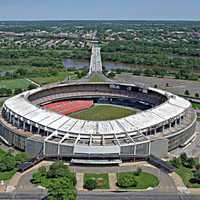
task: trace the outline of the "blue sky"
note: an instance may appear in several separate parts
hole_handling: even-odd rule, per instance
[[[104,19],[143,20],[200,20],[200,0],[0,0],[0,20],[40,20],[44,19],[49,20],[60,20],[67,19],[65,20],[91,19],[95,19],[99,20]]]

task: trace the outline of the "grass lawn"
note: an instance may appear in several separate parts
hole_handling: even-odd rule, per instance
[[[0,97],[0,108],[6,100],[7,99],[9,98],[7,97]]]
[[[0,107],[3,105],[4,101],[5,100],[1,100],[0,98]]]
[[[101,75],[96,74],[92,76],[89,82],[105,82],[105,81]]]
[[[111,120],[120,118],[131,115],[135,114],[136,112],[135,110],[123,107],[116,106],[110,105],[94,105],[94,106],[88,109],[83,111],[77,112],[70,114],[70,116],[78,119],[87,120],[98,121]]]
[[[17,168],[14,168],[14,169],[10,171],[0,172],[0,180],[8,180],[17,172]],[[2,158],[6,153],[3,149],[0,149],[0,161]]]
[[[0,160],[6,153],[4,150],[0,149]]]
[[[0,172],[0,180],[7,180],[11,179],[13,175],[17,172],[18,169],[16,168],[10,171],[2,172]]]
[[[192,103],[192,107],[196,110],[200,110],[200,104],[194,103]]]
[[[95,179],[95,180],[97,184],[97,189],[109,189],[109,181],[108,174],[101,174],[91,173],[87,173],[85,174],[84,175],[84,183],[89,179]]]
[[[53,83],[60,82],[66,79],[67,77],[67,71],[65,72],[57,72],[59,73],[55,76],[43,77],[39,77],[29,78],[33,81],[41,85],[43,85]],[[73,72],[69,72],[70,74],[69,76],[71,81],[71,79],[76,79],[76,77]]]
[[[159,185],[159,181],[157,177],[151,174],[145,172],[141,172],[137,177],[136,175],[134,176],[137,183],[136,187],[132,187],[130,188],[139,189],[146,189],[150,187],[155,187]],[[127,174],[132,173],[134,172],[124,172],[117,174],[117,179],[119,175],[123,175]]]
[[[0,80],[0,87],[3,88],[3,87],[5,88],[9,88],[13,90],[13,89],[18,88],[27,89],[27,88],[30,84],[30,82],[25,79],[14,79],[12,80]]]
[[[185,166],[182,166],[176,170],[176,172],[182,179],[185,185],[190,188],[200,188],[200,184],[194,183],[190,183],[190,179],[193,178],[193,174],[192,169],[184,167]]]

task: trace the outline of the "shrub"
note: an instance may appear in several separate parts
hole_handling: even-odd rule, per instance
[[[139,166],[134,173],[134,175],[139,176],[142,171],[142,170]]]
[[[40,173],[36,172],[32,174],[32,178],[31,181],[33,184],[37,184],[41,183],[41,181],[42,177]]]
[[[185,164],[187,164],[188,169],[189,168],[193,168],[195,164],[195,159],[193,158],[188,158]]]
[[[126,188],[131,187],[136,187],[137,183],[134,177],[134,173],[120,173],[119,175],[118,173],[117,185],[120,187]]]
[[[16,166],[16,162],[14,156],[10,155],[11,154],[6,154],[0,161],[0,171],[4,172],[5,171],[9,171],[13,170]]]
[[[182,167],[181,166],[181,162],[180,158],[172,158],[174,159],[169,162],[175,167],[178,168]]]
[[[47,172],[46,167],[43,166],[39,168],[38,171],[41,175],[42,176],[46,176]]]
[[[57,179],[53,181],[52,181],[49,186],[48,191],[48,199],[53,200],[65,200],[63,199],[69,200],[75,200],[76,198],[76,192],[72,185],[72,184],[69,180],[65,179]]]
[[[23,153],[19,153],[15,155],[15,160],[17,165],[20,164],[24,163],[25,162],[30,158],[28,154],[24,152]]]
[[[96,188],[97,186],[97,184],[95,180],[93,179],[89,179],[85,181],[84,188],[89,189],[87,190],[92,190]]]
[[[23,92],[24,91],[20,88],[16,88],[15,87],[14,92],[15,95]]]
[[[27,89],[30,90],[37,88],[38,87],[34,84],[30,84]]]
[[[195,97],[199,98],[197,97],[199,97],[199,93],[195,93]]]
[[[70,173],[69,168],[67,166],[66,167],[62,161],[58,161],[54,163],[50,166],[48,173],[47,171],[47,178],[52,178],[65,177],[66,175],[66,174]]]
[[[196,182],[200,182],[200,170],[196,170],[193,175],[194,175],[194,180],[195,178]]]
[[[200,170],[200,164],[199,163],[195,165],[196,170]]]
[[[183,163],[187,161],[187,154],[186,153],[182,153],[180,156],[181,162]]]

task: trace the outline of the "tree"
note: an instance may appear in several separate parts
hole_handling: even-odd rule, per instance
[[[199,98],[199,93],[195,93],[195,97],[198,98]]]
[[[24,76],[28,73],[27,69],[22,68],[18,68],[16,71],[16,74],[19,74],[19,76]]]
[[[95,179],[88,179],[85,181],[84,188],[85,188],[89,190],[92,190],[96,188],[97,187],[97,183],[96,183]]]
[[[158,88],[158,85],[156,84],[155,83],[154,88]]]
[[[185,90],[184,94],[188,96],[190,95],[190,94],[189,90]]]
[[[198,162],[195,166],[196,170],[200,170],[200,164]]]
[[[180,156],[181,162],[183,163],[187,161],[187,154],[186,153],[182,153]]]
[[[29,84],[28,89],[29,90],[31,90],[36,88],[38,87],[34,84]]]
[[[11,154],[6,154],[5,157],[4,155],[0,161],[0,171],[9,171],[13,170],[16,166],[16,162],[14,156],[10,155]]]
[[[195,159],[193,158],[188,158],[186,164],[187,162],[187,167],[189,168],[193,168],[195,164]]]
[[[48,199],[51,200],[75,200],[77,195],[75,189],[73,187],[71,182],[67,179],[58,179],[51,182],[48,188]]]
[[[109,71],[107,75],[108,77],[109,78],[114,78],[115,77],[115,73],[111,71],[110,72]]]
[[[170,161],[170,162],[174,167],[179,168],[181,167],[181,159],[179,158],[172,158],[174,159]]]
[[[15,95],[23,92],[24,91],[20,88],[16,88],[15,87],[14,92]]]
[[[200,183],[200,169],[199,169],[195,171],[193,175],[194,177],[194,178],[193,182],[196,183]]]

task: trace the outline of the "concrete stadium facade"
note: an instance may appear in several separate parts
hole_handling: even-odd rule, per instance
[[[164,157],[170,151],[180,146],[183,146],[190,142],[195,136],[196,114],[192,108],[190,102],[176,95],[154,88],[146,88],[135,85],[109,82],[105,83],[97,83],[75,82],[77,83],[57,84],[28,91],[8,99],[3,105],[0,120],[0,137],[6,143],[29,153],[34,156],[38,155],[42,155],[48,158],[69,158],[73,163],[98,162],[118,163],[124,160],[128,160],[136,158],[143,158],[152,154],[159,157]],[[147,108],[137,114],[114,120],[106,121],[88,121],[76,119],[43,109],[41,105],[51,102],[59,101],[64,99],[96,99],[103,102],[122,105],[128,103],[129,105],[137,103]]]

